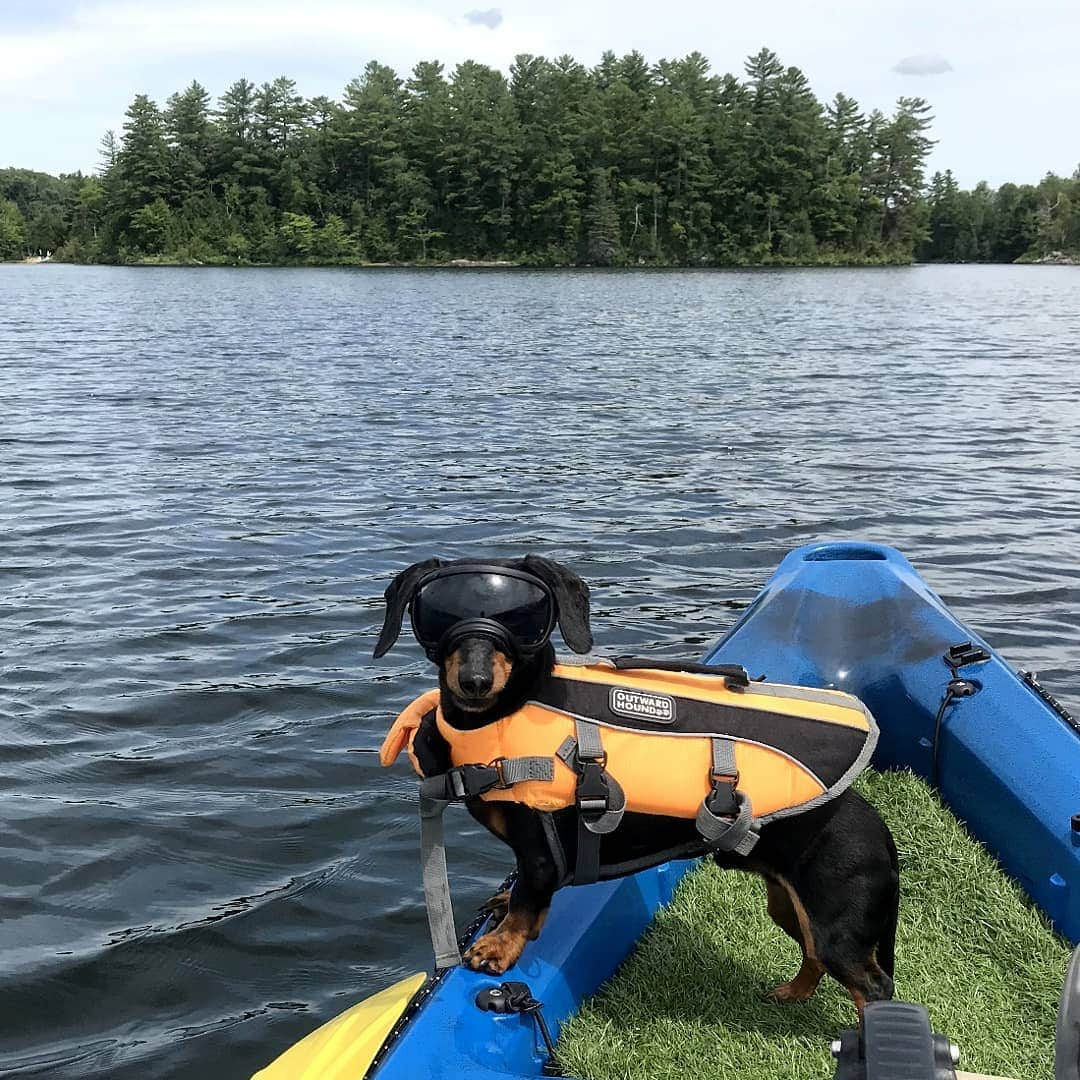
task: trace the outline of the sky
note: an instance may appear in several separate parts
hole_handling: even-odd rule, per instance
[[[650,61],[701,51],[717,71],[741,73],[744,58],[765,45],[805,72],[820,100],[845,91],[865,107],[889,110],[899,95],[925,96],[933,105],[935,147],[929,170],[951,168],[961,184],[1035,182],[1049,170],[1070,175],[1080,164],[1080,68],[1075,47],[1080,38],[1080,4],[1073,0],[907,0],[892,5],[873,0],[754,0],[687,0],[673,6],[642,0],[493,0],[358,0],[0,0],[0,164],[54,172],[93,171],[102,133],[122,127],[124,111],[136,93],[146,93],[160,102],[197,78],[215,97],[241,75],[259,83],[285,73],[296,80],[301,94],[337,97],[371,58],[389,64],[405,75],[419,59],[440,59],[449,67],[467,58],[508,70],[515,54],[570,55],[592,66],[605,49],[641,51]]]

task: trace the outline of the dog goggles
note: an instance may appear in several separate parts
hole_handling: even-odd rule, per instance
[[[525,571],[485,564],[449,566],[435,571],[419,581],[410,603],[409,614],[414,635],[430,659],[435,661],[451,652],[456,643],[468,636],[486,636],[493,639],[509,655],[536,653],[547,643],[556,623],[557,607],[552,591],[541,579]]]

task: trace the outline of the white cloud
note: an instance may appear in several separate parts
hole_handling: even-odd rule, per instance
[[[484,26],[492,30],[496,29],[503,23],[503,15],[501,10],[497,8],[492,8],[485,10],[473,10],[466,13],[464,17],[467,22],[473,25]]]
[[[946,58],[938,54],[926,54],[909,56],[902,59],[893,66],[892,71],[903,75],[922,76],[935,75],[953,71],[953,67]]]

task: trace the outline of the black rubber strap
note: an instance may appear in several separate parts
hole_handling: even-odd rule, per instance
[[[601,834],[588,828],[588,819],[601,817],[607,812],[610,802],[610,792],[603,766],[600,761],[578,759],[578,782],[576,792],[577,814],[577,847],[574,877],[575,884],[592,884],[599,880]]]
[[[631,657],[616,657],[611,661],[617,670],[656,670],[709,675],[723,677],[730,687],[745,687],[750,685],[750,678],[745,668],[739,665],[711,665],[692,662],[670,661],[655,659]]]
[[[573,762],[578,775],[575,796],[577,819],[577,848],[574,875],[574,884],[592,884],[599,880],[601,835],[610,830],[604,825],[612,808],[612,789],[605,769],[606,759],[599,728],[595,724],[579,719],[575,723],[576,745]],[[612,824],[617,825],[622,816],[621,811]]]
[[[586,827],[583,816],[578,813],[577,848],[574,875],[574,885],[592,884],[599,880],[601,835],[593,832]]]

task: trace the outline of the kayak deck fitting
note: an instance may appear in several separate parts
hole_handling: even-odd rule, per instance
[[[811,545],[791,552],[737,623],[703,659],[710,664],[739,664],[772,682],[842,690],[859,697],[877,719],[881,732],[873,763],[879,769],[906,768],[936,783],[942,798],[1071,942],[1080,941],[1080,729],[1032,680],[1019,677],[984,641],[961,625],[897,550],[866,542]],[[531,1013],[481,1011],[474,999],[503,980],[526,982],[555,1038],[560,1024],[618,968],[693,862],[672,862],[630,877],[558,891],[540,939],[528,944],[518,964],[500,978],[457,967],[421,983],[418,975],[356,1006],[305,1039],[257,1075],[262,1080],[360,1078],[473,1077],[481,1079],[542,1076],[548,1053]],[[373,1006],[379,1025],[351,1018],[368,1016]],[[482,922],[465,933],[470,941],[484,929]]]

